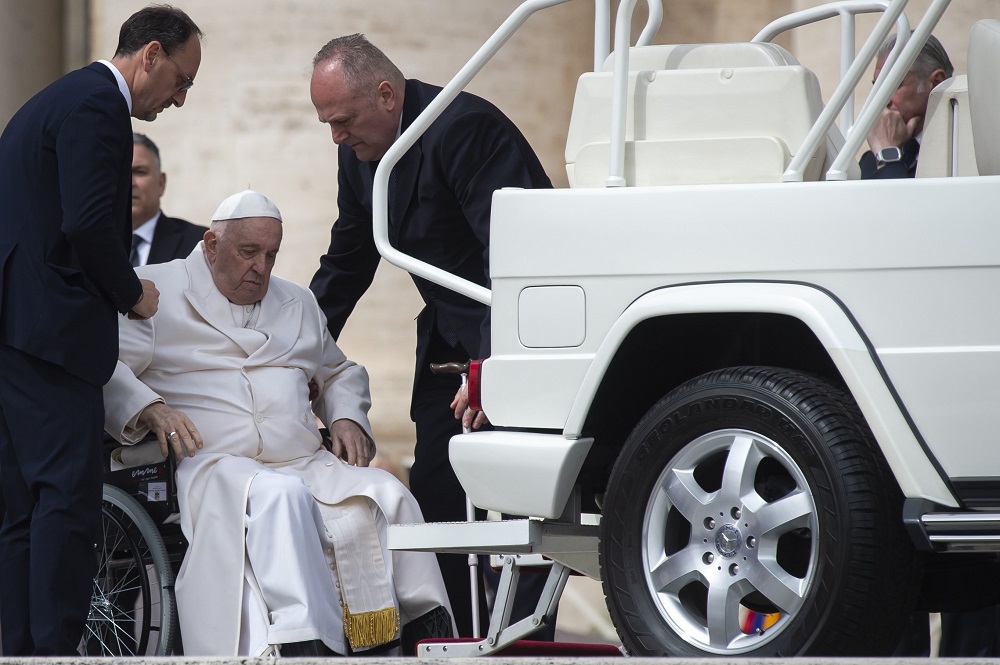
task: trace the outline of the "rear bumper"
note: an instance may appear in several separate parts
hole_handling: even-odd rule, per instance
[[[449,452],[452,465],[458,478],[476,507],[508,514],[556,519],[561,515],[592,444],[593,438],[566,439],[560,435],[507,431],[492,431],[463,434],[451,438]]]

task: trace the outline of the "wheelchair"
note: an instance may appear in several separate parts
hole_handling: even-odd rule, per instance
[[[182,647],[174,589],[174,581],[187,548],[187,542],[181,531],[175,478],[176,460],[173,453],[163,460],[156,438],[151,436],[136,445],[121,448],[115,439],[106,436],[101,536],[96,544],[99,566],[95,577],[90,609],[80,650],[83,656],[123,657],[181,655]],[[323,444],[329,450],[332,446],[327,428],[320,428]]]
[[[152,454],[146,461],[120,468],[111,458],[117,442],[107,438],[102,509],[102,528],[96,548],[98,571],[94,579],[90,610],[80,648],[81,655],[111,657],[162,656],[179,653],[181,646],[173,581],[188,546],[179,525],[174,458],[157,459],[158,444],[155,439],[139,444]]]

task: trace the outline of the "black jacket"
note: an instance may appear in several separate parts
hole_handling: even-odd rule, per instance
[[[494,105],[469,93],[461,93],[396,165],[389,209],[389,241],[400,251],[485,287],[489,285],[489,226],[493,191],[504,187],[547,188],[552,186],[533,150],[513,123]],[[374,242],[372,226],[372,186],[377,162],[360,162],[350,146],[339,146],[338,202],[339,217],[331,232],[331,245],[310,285],[326,315],[331,334],[337,338],[357,302],[370,285],[380,258]],[[461,345],[474,359],[489,356],[489,307],[416,276],[412,278],[426,306],[418,318],[417,365],[423,361],[430,332],[435,329],[451,346]],[[406,81],[402,127],[403,131],[442,89],[416,80]]]
[[[68,372],[98,387],[110,378],[118,357],[117,314],[128,312],[140,299],[142,288],[128,260],[131,232],[130,207],[132,131],[127,105],[110,70],[104,64],[95,63],[61,77],[32,98],[15,114],[0,137],[0,342],[64,368]]]
[[[186,258],[203,237],[207,227],[199,226],[182,219],[167,217],[161,210],[161,215],[155,226],[154,234],[147,260],[147,264],[154,264],[167,262],[179,258]]]

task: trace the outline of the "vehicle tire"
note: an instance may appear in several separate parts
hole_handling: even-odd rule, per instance
[[[105,483],[103,492],[101,540],[97,543],[98,572],[94,580],[94,591],[81,648],[81,655],[122,657],[172,654],[177,636],[177,617],[174,593],[174,575],[165,545],[157,527],[139,502],[120,488]]]
[[[764,657],[878,655],[892,653],[917,598],[920,561],[902,523],[902,494],[854,401],[846,394],[820,379],[794,371],[764,367],[739,367],[711,372],[680,386],[654,405],[633,430],[614,466],[606,490],[601,529],[600,557],[604,591],[612,619],[629,654],[664,656],[746,655]]]

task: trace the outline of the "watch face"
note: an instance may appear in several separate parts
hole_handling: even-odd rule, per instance
[[[901,161],[902,157],[902,153],[900,148],[893,146],[889,147],[883,148],[876,155],[877,160],[882,163],[892,163]]]

